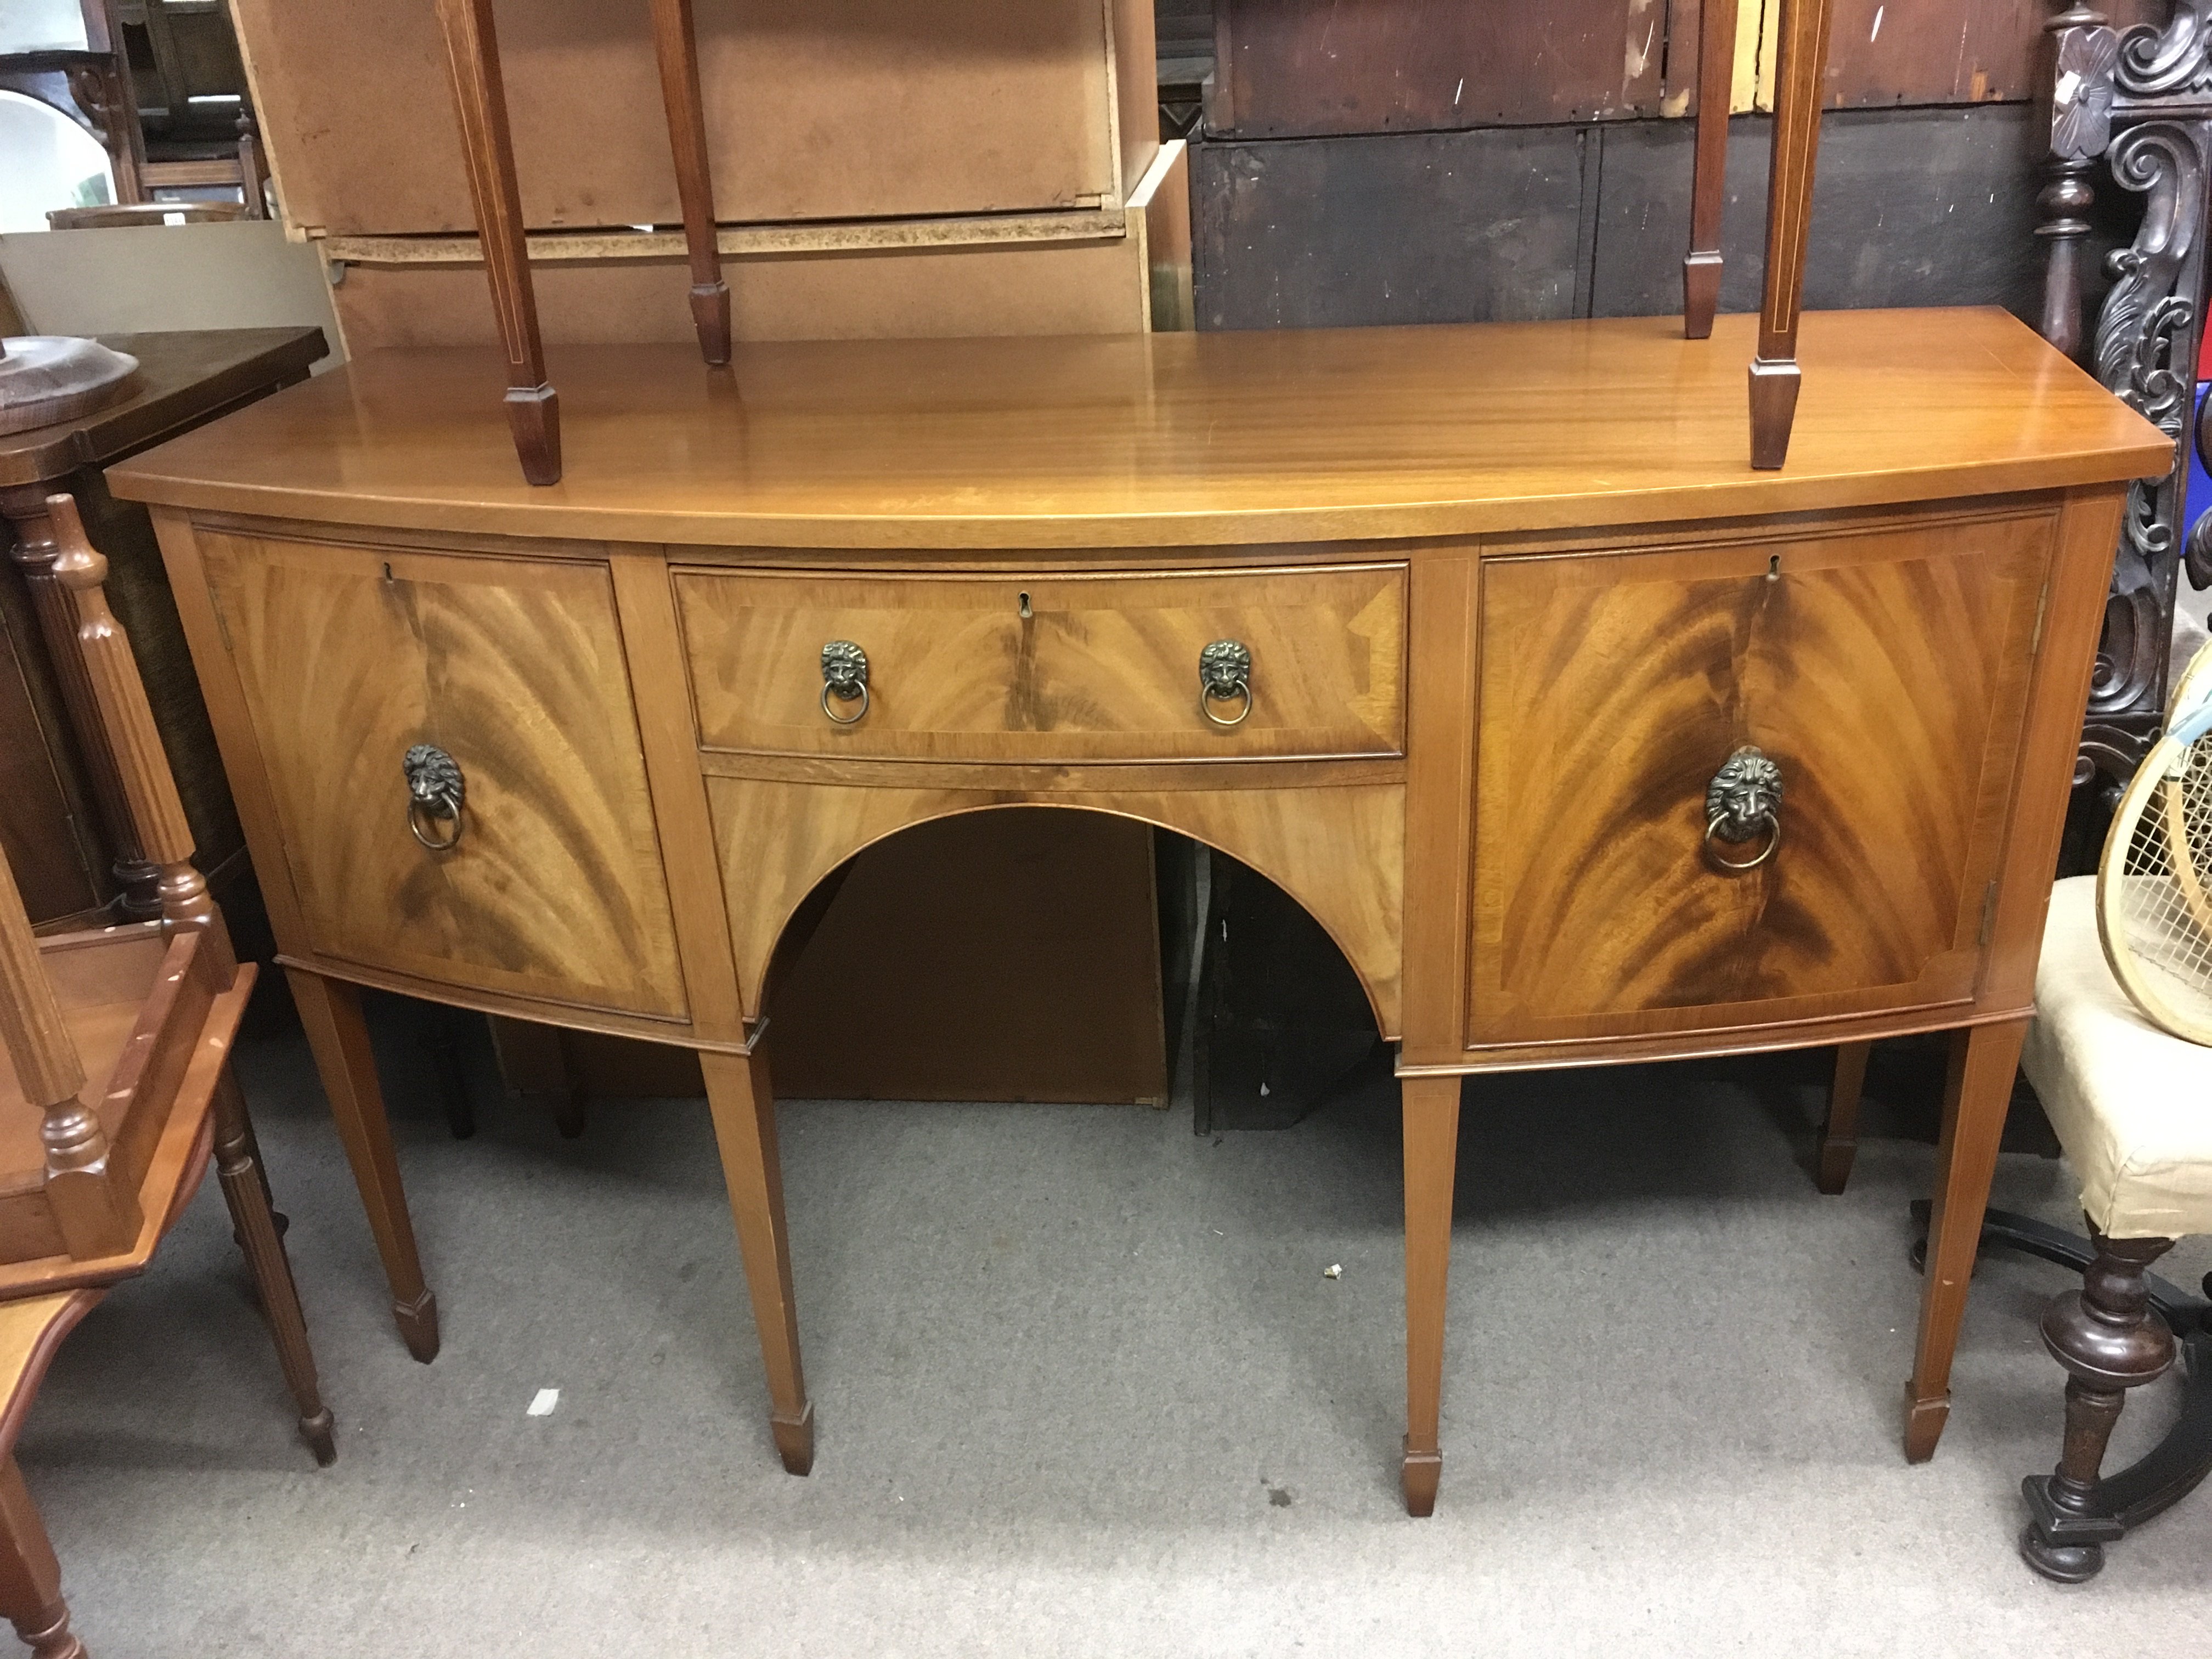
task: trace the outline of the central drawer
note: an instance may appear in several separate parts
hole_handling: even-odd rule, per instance
[[[793,574],[680,568],[674,580],[702,748],[749,753],[1005,763],[1386,757],[1402,752],[1405,566],[1380,563],[1190,572],[1032,575]]]

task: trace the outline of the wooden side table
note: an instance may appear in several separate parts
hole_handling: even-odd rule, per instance
[[[94,543],[110,561],[112,601],[135,641],[163,742],[173,762],[202,865],[219,890],[242,866],[243,842],[145,509],[109,496],[101,468],[303,379],[329,348],[318,327],[108,335],[103,342],[138,359],[141,370],[125,397],[80,419],[0,437],[0,509],[12,532],[11,559],[21,580],[0,579],[0,845],[16,872],[29,915],[40,926],[84,919],[119,898],[124,915],[137,921],[159,915],[153,868],[143,858],[70,641],[73,629],[51,570],[56,550],[44,503],[56,491],[76,497]]]

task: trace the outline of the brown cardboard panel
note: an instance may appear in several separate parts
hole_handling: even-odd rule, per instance
[[[718,219],[746,222],[1039,210],[1121,198],[1112,104],[1113,9],[1143,8],[1145,21],[1121,32],[1150,42],[1149,0],[696,0],[696,21]],[[239,28],[286,214],[292,223],[345,234],[452,232],[473,228],[434,0],[234,0]],[[674,222],[679,212],[645,0],[504,0],[497,19],[526,221],[532,228]],[[1134,76],[1149,87],[1149,55]]]
[[[736,334],[744,340],[1133,332],[1146,326],[1146,302],[1142,238],[1132,236],[1109,241],[726,260]],[[544,338],[552,344],[682,342],[694,338],[683,262],[639,261],[532,266]],[[482,269],[354,266],[332,292],[349,354],[392,346],[495,345],[498,336]]]

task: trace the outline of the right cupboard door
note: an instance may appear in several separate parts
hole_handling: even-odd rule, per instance
[[[2055,538],[2054,517],[2044,513],[1959,516],[1637,551],[1495,557],[1484,562],[1468,1045],[1616,1039],[1964,1002],[1973,994]],[[1739,820],[1711,836],[1708,789],[1730,757],[1750,747],[1773,764],[1782,794],[1771,820],[1738,842]]]

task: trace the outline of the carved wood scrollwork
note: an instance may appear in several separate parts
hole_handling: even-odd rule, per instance
[[[2143,221],[2131,243],[2106,258],[2112,283],[2097,321],[2090,363],[2101,382],[2176,440],[2189,424],[2201,322],[2209,151],[2212,153],[2212,0],[2177,0],[2167,22],[2116,31],[2088,4],[2070,4],[2045,24],[2055,40],[2049,184],[2039,199],[2047,259],[2042,332],[2063,351],[2081,354],[2079,240],[2087,234],[2093,167],[2103,159],[2116,185],[2144,198]],[[2184,560],[2180,533],[2185,467],[2179,459],[2171,475],[2131,487],[2089,702],[2076,779],[2122,781],[2138,763],[2163,720],[2176,581]],[[2185,560],[2193,586],[2212,586],[2212,538]]]

